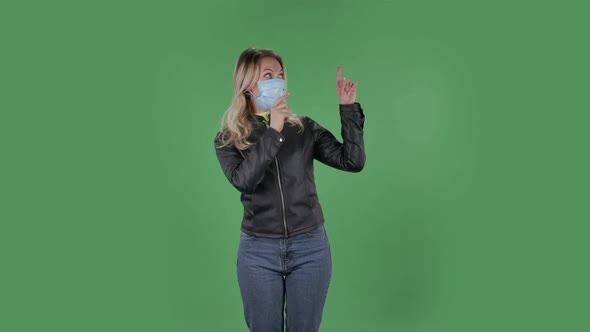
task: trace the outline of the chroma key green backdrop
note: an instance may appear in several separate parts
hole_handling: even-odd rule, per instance
[[[345,173],[316,162],[316,178],[333,255],[333,274],[320,331],[325,332],[405,331],[410,332],[589,331],[588,190],[588,8],[579,1],[261,1],[9,1],[0,3],[1,131],[0,330],[8,332],[142,332],[247,331],[235,272],[242,209],[238,193],[223,175],[214,152],[213,139],[232,94],[232,70],[239,53],[249,46],[274,48],[285,58],[292,111],[310,116],[341,138],[335,83],[336,66],[343,66],[343,74],[358,83],[358,100],[365,109],[366,168],[359,174]]]

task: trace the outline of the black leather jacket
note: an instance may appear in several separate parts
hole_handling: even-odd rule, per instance
[[[225,175],[232,185],[240,191],[244,211],[241,230],[250,235],[273,238],[285,238],[309,231],[323,224],[324,218],[315,185],[313,168],[315,159],[327,165],[344,171],[359,172],[363,169],[365,162],[365,154],[363,134],[364,114],[359,102],[348,105],[339,105],[343,143],[339,142],[332,133],[307,116],[302,116],[304,131],[298,133],[299,127],[286,123],[280,132],[269,126],[261,116],[253,115],[248,116],[254,125],[249,141],[257,143],[246,150],[240,150],[232,145],[219,148],[221,131],[217,133],[214,141],[218,160]]]

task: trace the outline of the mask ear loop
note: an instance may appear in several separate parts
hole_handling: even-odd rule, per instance
[[[251,90],[248,90],[244,91],[244,93],[247,97],[248,98],[252,97],[256,98],[254,97],[254,93]],[[250,102],[255,102],[257,101],[250,100]]]
[[[247,90],[244,92],[246,96],[251,96],[255,98],[257,96],[254,96],[254,94],[251,90]]]

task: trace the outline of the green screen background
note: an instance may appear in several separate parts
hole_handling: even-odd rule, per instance
[[[0,6],[1,56],[1,212],[0,331],[34,331],[246,331],[235,270],[242,208],[238,193],[222,174],[212,141],[232,95],[232,70],[239,53],[249,46],[273,48],[283,56],[288,73],[291,111],[309,116],[341,138],[335,82],[336,65],[343,65],[343,75],[359,83],[357,99],[365,109],[366,168],[357,174],[338,171],[316,162],[316,179],[333,255],[333,275],[322,321],[322,331],[580,331],[589,329],[588,244],[588,37],[587,10],[581,2],[498,1],[119,1],[2,2]]]

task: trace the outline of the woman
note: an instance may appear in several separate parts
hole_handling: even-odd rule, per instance
[[[314,180],[313,167],[314,159],[342,171],[359,172],[364,167],[365,157],[363,134],[364,116],[361,106],[356,101],[356,83],[341,77],[341,66],[337,68],[337,90],[342,130],[343,143],[339,142],[332,133],[307,116],[292,114],[286,100],[286,73],[281,56],[271,49],[248,48],[238,58],[234,73],[234,96],[231,104],[223,116],[221,129],[215,138],[216,153],[224,174],[233,186],[241,192],[241,201],[244,207],[237,261],[237,273],[247,326],[253,332],[266,332],[283,331],[285,321],[288,332],[307,332],[318,331],[331,277],[332,265],[330,246],[324,224],[324,219]]]

